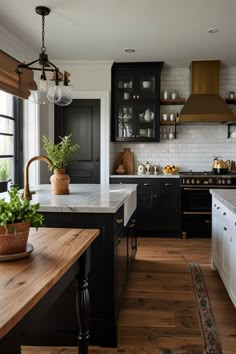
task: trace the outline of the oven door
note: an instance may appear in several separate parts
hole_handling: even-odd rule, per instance
[[[187,214],[192,213],[203,213],[210,212],[211,214],[211,195],[209,189],[210,188],[205,188],[183,187],[182,190],[182,212]]]
[[[182,230],[182,238],[191,237],[211,237],[211,195],[208,187],[182,187],[181,192]]]

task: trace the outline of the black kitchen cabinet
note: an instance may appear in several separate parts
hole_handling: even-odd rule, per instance
[[[117,183],[138,184],[137,191],[136,225],[135,229],[138,235],[142,236],[175,237],[181,237],[181,220],[180,187],[180,182],[179,178],[171,178],[163,177],[153,178],[155,177],[147,178],[128,178],[122,177],[116,178],[110,178],[110,183]]]
[[[112,141],[117,142],[158,142],[160,138],[160,73],[164,62],[138,62],[136,63],[114,63],[112,67],[112,110],[111,114],[112,120],[111,124],[112,130]]]

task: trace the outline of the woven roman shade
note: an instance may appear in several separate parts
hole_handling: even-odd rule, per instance
[[[19,76],[16,72],[17,67],[20,62],[6,53],[0,50],[0,90],[4,91],[10,94],[20,98],[27,99],[30,95],[30,89],[37,89],[36,84],[33,79],[33,72],[28,69],[22,69],[22,74]]]

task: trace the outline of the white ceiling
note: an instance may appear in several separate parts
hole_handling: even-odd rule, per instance
[[[40,5],[47,6],[51,9],[50,15],[46,17],[45,38],[45,43],[50,60],[73,60],[77,61],[86,60],[143,61],[156,61],[163,60],[166,65],[177,67],[187,67],[192,60],[219,60],[227,66],[236,66],[236,0],[40,0],[0,0],[0,25],[23,41],[39,54],[41,46],[41,17],[35,13],[35,7]],[[208,34],[208,28],[217,27],[221,30],[215,34]],[[135,48],[136,52],[131,55],[124,52],[124,48]]]

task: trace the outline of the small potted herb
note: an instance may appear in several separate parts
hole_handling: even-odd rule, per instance
[[[23,200],[21,199],[18,187],[12,187],[8,192],[9,196],[9,200],[4,199],[0,199],[0,255],[5,255],[18,253],[26,251],[27,242],[30,227],[34,227],[37,228],[43,225],[43,221],[44,219],[43,215],[39,213],[39,203],[35,204],[31,204],[28,200]]]
[[[50,179],[52,184],[52,194],[69,194],[69,187],[70,177],[65,174],[65,170],[68,166],[72,160],[72,156],[76,150],[78,150],[80,146],[77,144],[71,144],[71,138],[72,134],[68,135],[69,136],[60,137],[61,141],[57,144],[52,143],[47,137],[43,136],[43,148],[47,153],[47,157],[52,161],[52,166],[49,166],[49,170],[53,171],[55,175],[52,175]]]
[[[0,161],[0,192],[3,192],[7,191],[7,190],[8,183],[10,179],[10,174],[9,167],[7,161],[2,161],[4,160]]]

